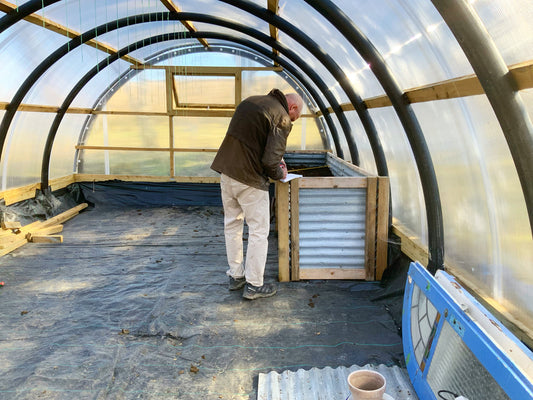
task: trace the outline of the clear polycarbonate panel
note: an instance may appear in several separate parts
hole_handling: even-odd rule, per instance
[[[0,76],[4,77],[0,86],[0,100],[9,102],[21,85],[41,62],[60,46],[67,42],[67,38],[58,34],[44,30],[40,27],[25,21],[21,21],[0,34],[0,52],[2,61],[0,64]]]
[[[95,75],[91,79],[81,90],[72,102],[71,107],[90,108],[96,107],[96,101],[107,91],[114,91],[116,82],[118,77],[123,75],[129,71],[131,63],[121,60],[117,60]]]
[[[265,34],[269,35],[269,29],[268,24],[254,16],[238,8],[220,1],[211,1],[205,0],[201,1],[193,0],[180,0],[178,4],[182,12],[208,13],[210,15],[229,20],[248,26],[261,31]],[[253,2],[263,7],[266,7],[266,2],[262,0],[254,0]],[[194,25],[199,31],[204,29],[201,23],[192,21]],[[209,25],[207,30],[217,31],[217,27],[213,25]],[[238,36],[238,31],[234,33]]]
[[[148,148],[169,148],[169,120],[167,116],[126,115],[116,115],[100,114],[94,121],[88,134],[84,144],[90,146],[106,146],[125,147]]]
[[[383,89],[369,68],[368,65],[355,49],[334,26],[329,23],[316,11],[305,2],[301,0],[280,1],[280,15],[288,20],[298,28],[304,32],[334,59],[335,63],[339,66],[348,77],[354,89],[359,96],[364,98],[383,94]],[[284,44],[287,39],[285,35],[280,35],[281,40]]]
[[[68,28],[82,33],[96,26],[122,18],[148,13],[168,11],[159,0],[64,0],[38,11],[36,14],[53,20]]]
[[[288,48],[297,54],[303,63],[320,77],[325,84],[339,103],[345,103],[349,101],[345,91],[340,86],[335,78],[332,71],[331,71],[301,44],[284,33],[285,32],[279,31],[279,40]],[[294,61],[284,54],[281,54],[282,58],[287,59],[289,63],[294,64]]]
[[[387,64],[401,88],[406,89],[465,75],[471,74],[472,70],[460,47],[436,10],[430,0],[363,0],[355,2],[335,0],[336,4],[346,13],[377,49]],[[332,50],[327,46],[327,52]]]
[[[417,166],[409,142],[401,124],[392,108],[378,108],[369,110],[377,129],[385,155],[389,172],[392,208],[392,214],[400,223],[404,227],[411,231],[423,245],[427,245],[427,226],[425,202]]]
[[[63,118],[62,122],[54,139],[50,160],[49,178],[51,179],[64,177],[70,175],[75,172],[74,167],[75,146],[77,145],[78,134],[88,115],[78,114],[66,114]]]
[[[377,169],[374,157],[367,134],[356,111],[350,111],[345,113],[345,114],[348,119],[359,155],[359,161],[360,159],[359,167],[371,174],[377,175]]]
[[[285,94],[301,90],[300,85],[296,82],[291,80],[287,74],[280,74],[270,71],[243,71],[242,76],[242,99],[246,98],[250,96],[268,94],[274,87],[280,90]],[[304,99],[304,107],[302,114],[310,113],[308,105],[308,99]]]
[[[533,8],[530,0],[476,0],[469,2],[477,13],[505,61],[507,65],[511,65],[533,59],[533,25],[531,22],[533,19]]]
[[[188,177],[218,177],[221,175],[210,168],[210,166],[217,152],[174,152],[175,176]]]
[[[436,170],[443,211],[446,261],[457,268],[500,303],[506,303],[520,313],[533,317],[533,307],[526,297],[533,288],[532,271],[533,250],[531,246],[531,231],[521,185],[507,144],[498,122],[485,96],[474,96],[461,99],[418,104],[414,106],[426,136]]]
[[[204,149],[218,149],[225,135],[230,121],[230,117],[173,117],[173,124],[174,138],[173,140],[175,148]]]
[[[175,107],[183,107],[189,105],[216,105],[221,106],[234,107],[236,102],[235,89],[236,84],[234,76],[227,76],[205,75],[199,76],[195,74],[194,67],[187,71],[185,75],[179,74],[173,74],[174,95],[173,100]],[[175,104],[176,100],[179,104]]]
[[[44,105],[49,105],[60,106],[70,92],[78,82],[87,73],[101,61],[105,59],[105,54],[88,46],[83,46],[75,49],[68,53],[55,63],[49,67],[33,86],[31,90],[24,99],[25,103]],[[103,76],[107,76],[107,82],[116,79],[117,73],[115,69],[111,66],[107,66],[100,71]]]
[[[109,174],[109,152],[105,151],[87,150],[81,150],[78,157],[77,169],[76,172],[82,174]]]
[[[172,39],[167,35],[173,33],[180,40],[185,38],[186,29],[181,22],[172,20],[154,21],[147,19],[135,24],[135,19],[127,19],[130,25],[117,29],[116,24],[110,23],[109,32],[99,35],[96,40],[117,50],[121,49],[127,46],[131,46],[131,51],[135,50],[134,44],[139,43],[136,48],[150,47],[152,53],[158,52],[157,49],[164,49],[168,48],[168,41]],[[165,35],[163,42],[156,37],[161,35]]]
[[[105,111],[130,111],[134,110],[137,112],[166,112],[166,91],[165,70],[149,69],[142,70],[131,71],[118,83],[108,95],[110,96],[105,105]]]
[[[92,174],[126,175],[147,176],[170,176],[170,159],[169,152],[157,151],[126,151],[104,150],[84,150],[82,158],[79,168],[79,173]]]
[[[20,187],[40,181],[43,152],[44,146],[49,129],[55,114],[48,113],[26,112],[18,112],[13,120],[4,145],[4,150],[0,167],[3,171],[2,178],[1,190]]]
[[[323,140],[316,122],[314,118],[309,118],[300,118],[293,123],[293,127],[287,141],[287,150],[322,150],[326,148],[326,144]]]

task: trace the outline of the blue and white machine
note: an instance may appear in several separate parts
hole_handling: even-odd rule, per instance
[[[412,263],[409,269],[404,298],[402,319],[404,352],[408,373],[419,398],[424,400],[465,398],[469,400],[497,400],[501,399],[526,400],[533,399],[533,353],[494,317],[451,276],[443,271],[438,271],[434,277],[420,263]]]

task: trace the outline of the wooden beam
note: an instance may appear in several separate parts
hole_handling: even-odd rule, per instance
[[[167,152],[196,152],[208,152],[213,153],[218,151],[218,149],[214,149],[198,148],[199,149],[191,148],[172,148],[164,147],[166,148],[137,147],[115,146],[98,146],[80,145],[76,145],[75,148],[81,150],[95,150],[118,151],[144,151]]]
[[[268,0],[268,10],[272,12],[273,14],[278,15],[279,7],[279,0]],[[270,35],[273,40],[278,41],[279,33],[279,31],[277,27],[271,24],[269,24],[269,29]],[[277,49],[273,48],[272,51],[275,56],[276,56],[280,55]],[[278,64],[273,64],[276,65]]]
[[[20,222],[18,221],[2,221],[1,226],[2,230],[11,230],[9,231],[15,230],[19,230],[22,226]]]
[[[290,182],[290,242],[291,264],[291,281],[300,281],[299,249],[299,183],[300,179],[295,179]]]
[[[168,66],[158,65],[146,65],[139,67],[131,66],[130,69],[140,69],[144,70],[153,69],[164,69],[175,75],[198,76],[229,76],[237,74],[243,71],[262,71],[283,72],[283,67],[261,67],[239,66],[194,66],[190,65],[186,66],[184,65]]]
[[[169,11],[178,13],[181,12],[180,8],[171,0],[160,0],[161,2]],[[194,26],[192,22],[188,21],[181,21],[181,22],[189,32],[196,32],[197,30]],[[209,47],[209,43],[207,42],[205,38],[199,38],[197,39],[204,47],[208,48]]]
[[[365,268],[349,268],[351,269],[344,268],[305,268],[300,270],[300,278],[304,280],[321,279],[357,280],[361,280],[366,278]]]
[[[415,235],[406,228],[400,225],[395,218],[392,227],[392,232],[400,238],[401,242],[401,251],[411,259],[411,260],[420,262],[423,266],[427,267],[428,263],[428,251],[427,246],[422,245],[418,236]]]
[[[289,183],[284,183],[276,181],[275,186],[276,208],[276,221],[278,232],[278,278],[280,282],[286,282],[290,281],[289,247]]]
[[[375,275],[376,263],[376,213],[377,191],[377,177],[368,177],[367,180],[366,208],[365,229],[365,280],[372,281],[376,279]]]
[[[376,250],[376,265],[375,280],[381,280],[384,272],[387,267],[388,243],[389,211],[389,199],[390,195],[389,188],[389,177],[378,177],[377,215]]]
[[[410,103],[415,103],[458,98],[484,94],[482,87],[476,75],[469,75],[448,80],[422,86],[406,90],[404,93]],[[515,82],[517,90],[533,89],[533,60],[509,66],[509,72]],[[387,95],[383,95],[363,100],[366,108],[376,108],[393,106]],[[341,105],[343,111],[354,111],[355,107],[351,104],[346,103]],[[327,111],[333,113],[331,106]]]
[[[63,243],[63,236],[61,235],[31,235],[29,239],[30,242],[37,243]]]
[[[76,182],[82,182],[86,183],[97,182],[102,182],[114,180],[133,182],[170,182],[193,183],[206,183],[215,184],[220,182],[220,177],[192,177],[178,176],[174,177],[166,176],[153,176],[131,175],[116,175],[94,174],[75,174],[75,178]]]
[[[39,105],[21,104],[17,110],[20,111],[33,112],[52,113],[56,113],[59,111],[59,107]],[[93,110],[86,108],[77,108],[73,107],[68,109],[65,113],[76,114],[91,114]],[[0,110],[6,110],[10,103],[6,102],[0,102]]]
[[[23,19],[31,23],[67,37],[68,38],[73,38],[79,36],[80,33],[39,15],[34,13]],[[85,44],[97,49],[105,52],[108,54],[116,54],[117,50],[103,43],[93,39],[86,42]],[[18,6],[4,0],[0,0],[0,11],[9,12],[18,8]],[[127,55],[122,57],[122,59],[134,65],[143,65],[142,61],[136,59]]]

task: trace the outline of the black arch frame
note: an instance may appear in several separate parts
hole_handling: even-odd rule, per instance
[[[350,43],[367,63],[387,94],[399,118],[411,146],[419,174],[424,195],[428,228],[428,247],[429,255],[428,270],[433,273],[444,267],[444,234],[442,210],[438,184],[431,156],[423,133],[417,118],[411,106],[387,65],[384,59],[372,43],[343,11],[330,0],[304,0],[330,22]]]

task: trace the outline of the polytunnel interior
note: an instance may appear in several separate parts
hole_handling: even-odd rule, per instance
[[[372,364],[405,369],[406,361],[402,352],[402,304],[408,264],[416,260],[433,275],[442,270],[453,277],[527,348],[533,346],[533,184],[533,32],[530,0],[356,0],[61,0],[1,1],[0,6],[0,211],[0,270],[2,313],[0,393],[7,398],[254,398],[259,395],[257,375],[266,372]],[[301,118],[295,121],[287,143],[286,160],[310,159],[310,166],[294,161],[296,172],[322,167],[326,159],[339,168],[386,181],[385,237],[374,238],[374,258],[385,257],[383,270],[370,278],[328,279],[318,275],[284,281],[281,270],[284,230],[282,192],[273,181],[270,186],[272,210],[266,278],[279,283],[278,296],[248,303],[227,291],[220,175],[210,168],[237,105],[248,96],[267,93],[273,88],[300,94],[305,104]],[[47,222],[85,202],[89,206],[64,225],[61,239]],[[416,398],[412,387],[410,393],[386,392],[399,398]]]

